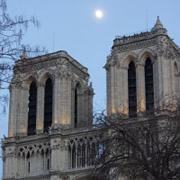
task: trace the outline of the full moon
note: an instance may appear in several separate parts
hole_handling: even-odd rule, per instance
[[[102,19],[104,14],[103,15],[103,11],[99,9],[95,11],[95,15],[97,19]]]

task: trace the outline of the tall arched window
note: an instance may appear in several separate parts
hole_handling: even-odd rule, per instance
[[[178,94],[179,92],[179,87],[178,74],[178,67],[175,61],[174,68],[174,74],[175,78],[174,76],[175,80],[174,82],[175,90],[175,94]],[[177,98],[178,98],[178,97],[177,96]]]
[[[147,58],[145,64],[145,82],[146,98],[146,112],[153,112],[154,110],[154,93],[153,78],[153,66],[150,58]]]
[[[80,87],[81,89],[80,84],[77,84],[74,92],[74,127],[77,127],[78,125],[79,114],[80,108],[79,110],[80,99],[80,95],[79,97],[80,93]]]
[[[29,95],[29,102],[28,106],[29,110],[28,115],[28,135],[32,135],[36,133],[36,116],[37,100],[37,90],[36,83],[34,82],[32,82],[30,86]]]
[[[129,117],[133,117],[137,116],[137,104],[136,89],[136,70],[134,62],[130,62],[128,72],[128,89],[129,105]]]
[[[52,80],[49,78],[48,78],[45,85],[45,90],[44,105],[44,132],[47,132],[49,127],[51,126],[52,122],[52,97],[53,99],[52,94],[53,96],[52,90],[53,92]]]

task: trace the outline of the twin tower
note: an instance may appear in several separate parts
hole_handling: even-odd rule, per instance
[[[91,83],[88,82],[89,76],[87,69],[79,63],[64,51],[59,51],[54,53],[32,58],[28,58],[25,51],[14,67],[14,75],[10,87],[10,99],[9,122],[8,137],[3,140],[3,180],[35,180],[39,179],[44,180],[85,180],[89,179],[89,171],[93,168],[96,156],[99,148],[100,135],[98,130],[93,125],[93,97],[94,93]],[[180,63],[180,49],[169,37],[166,30],[158,18],[156,23],[150,32],[145,32],[127,37],[117,37],[114,41],[111,54],[108,58],[104,67],[107,73],[107,115],[121,114],[126,118],[136,118],[143,117],[148,113],[152,113],[177,112],[180,86],[180,77],[179,73]]]

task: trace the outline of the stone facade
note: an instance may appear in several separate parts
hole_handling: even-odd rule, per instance
[[[101,137],[98,127],[94,127],[92,122],[93,110],[93,91],[92,84],[88,82],[89,76],[87,69],[80,64],[64,51],[61,51],[34,58],[28,58],[25,51],[16,63],[14,69],[14,76],[9,88],[10,92],[10,99],[9,122],[8,137],[3,140],[3,180],[31,180],[35,179],[50,180],[79,180],[87,179],[91,169],[94,165],[94,152],[98,152],[99,144]],[[130,117],[131,99],[135,105],[135,113],[137,117],[141,117],[147,110],[150,104],[161,113],[166,111],[176,111],[179,98],[180,82],[179,67],[180,69],[180,49],[172,40],[168,35],[166,30],[158,18],[156,23],[150,32],[146,32],[127,37],[119,37],[115,38],[111,54],[107,59],[105,67],[107,74],[107,115],[123,114],[126,117]],[[49,78],[52,83],[52,115],[51,124],[47,132],[45,130],[46,107],[46,85]],[[29,119],[35,118],[34,129],[33,134],[29,134]],[[131,80],[130,63],[132,66],[134,76]],[[149,95],[148,87],[152,90]],[[36,93],[32,87],[35,87]],[[148,99],[149,96],[154,98]],[[32,86],[33,82],[36,85]]]
[[[50,54],[33,58],[28,58],[25,52],[16,63],[14,69],[14,76],[10,85],[10,100],[9,121],[8,138],[5,138],[3,144],[3,179],[41,179],[46,180],[71,179],[81,175],[87,174],[87,168],[91,168],[93,164],[89,158],[91,153],[91,151],[98,141],[96,130],[92,125],[93,95],[94,95],[92,85],[89,81],[89,75],[86,68],[81,65],[64,51],[60,51]],[[48,131],[44,130],[45,123],[44,123],[46,114],[45,101],[46,83],[49,78],[52,83],[52,102],[51,106],[53,106],[47,110],[52,110],[51,125]],[[30,104],[31,85],[35,83],[37,91],[37,96],[33,103],[37,104],[33,110]],[[35,130],[31,132],[34,134],[29,136],[29,118],[31,115],[30,111],[36,114]]]
[[[145,62],[148,57],[151,60],[153,69],[154,101],[154,105],[155,109],[161,110],[166,109],[172,111],[176,110],[177,104],[179,97],[180,84],[179,82],[180,78],[179,74],[180,62],[180,49],[172,40],[168,35],[166,30],[158,18],[156,23],[150,32],[145,32],[131,36],[127,37],[117,37],[114,41],[111,55],[107,57],[107,62],[104,67],[105,67],[107,74],[107,114],[109,115],[118,113],[123,114],[127,117],[129,115],[128,76],[128,70],[130,62],[133,62],[135,65],[136,79],[137,115],[140,116],[146,111],[146,103],[145,80]]]

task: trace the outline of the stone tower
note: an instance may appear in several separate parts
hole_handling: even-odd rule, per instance
[[[100,153],[100,131],[92,125],[93,90],[92,85],[88,83],[89,76],[87,69],[80,64],[64,51],[61,51],[33,58],[28,58],[25,50],[21,58],[16,63],[14,69],[14,76],[10,85],[10,99],[9,122],[8,137],[3,140],[3,180],[35,180],[39,179],[44,180],[88,180],[90,171],[94,165],[96,156]],[[180,56],[180,49],[172,40],[168,35],[166,30],[158,18],[156,23],[150,32],[145,32],[126,37],[117,37],[114,41],[111,54],[108,58],[105,67],[107,74],[107,116],[119,114],[132,118],[140,117],[155,110],[156,113],[163,113],[176,111],[178,107],[180,84],[179,80]]]
[[[168,35],[166,30],[158,17],[154,26],[150,32],[145,32],[126,37],[117,37],[114,41],[112,48],[112,52],[110,56],[108,56],[105,67],[107,74],[107,115],[117,114],[121,114],[127,117],[135,117],[143,115],[145,113],[150,113],[155,110],[156,113],[162,113],[176,111],[179,98],[179,89],[180,91],[179,82],[180,78],[179,74],[180,62],[180,50],[179,48]]]
[[[91,155],[96,145],[98,137],[95,134],[96,130],[92,127],[93,95],[94,95],[92,85],[88,83],[89,75],[86,68],[84,67],[64,51],[60,51],[33,58],[28,58],[25,51],[20,60],[16,61],[14,68],[14,75],[10,87],[10,99],[9,122],[8,137],[3,140],[3,180],[15,180],[23,179],[27,180],[31,179],[54,180],[77,179],[87,175],[87,169],[93,166],[93,160]]]

